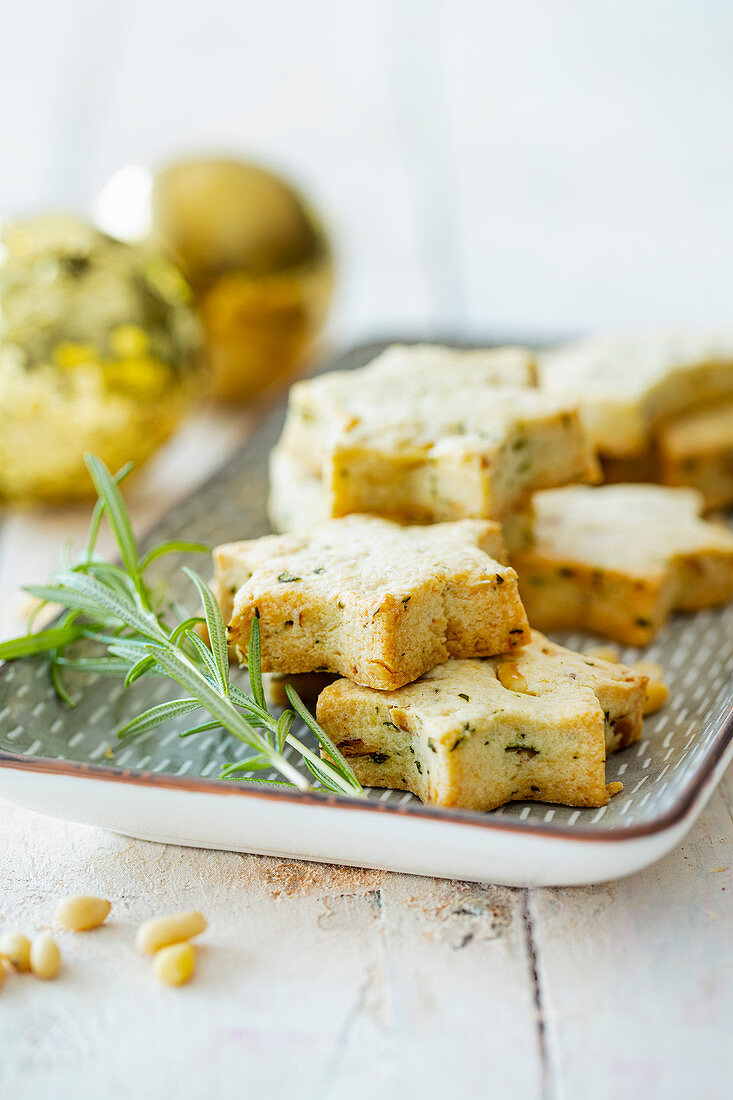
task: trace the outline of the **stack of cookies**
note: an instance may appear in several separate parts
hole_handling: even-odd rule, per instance
[[[534,628],[584,627],[634,645],[648,641],[673,609],[707,606],[733,594],[733,534],[700,518],[704,499],[693,490],[647,485],[588,485],[599,479],[603,403],[592,388],[565,386],[556,367],[520,347],[478,351],[394,346],[361,370],[328,374],[292,387],[285,431],[272,456],[270,514],[278,534],[216,549],[214,587],[228,626],[231,652],[245,664],[252,618],[259,618],[262,669],[281,679],[296,677],[299,691],[318,691],[317,717],[365,785],[410,790],[427,803],[486,811],[516,798],[601,807],[619,787],[605,782],[606,755],[640,738],[649,678],[641,671],[562,648]],[[608,417],[631,446],[643,441],[685,403],[658,373],[635,400],[622,386]],[[668,371],[685,393],[718,394],[733,374],[708,360],[706,366]]]
[[[466,518],[502,519],[537,489],[597,479],[598,468],[586,437],[576,399],[538,389],[535,356],[527,349],[509,348],[463,352],[443,348],[393,346],[361,370],[333,372],[291,387],[286,425],[271,460],[271,521],[277,530],[310,530],[315,520],[357,513],[375,514],[403,523],[433,523]]]

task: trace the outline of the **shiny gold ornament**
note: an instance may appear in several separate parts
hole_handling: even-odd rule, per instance
[[[249,399],[296,370],[325,321],[333,286],[332,257],[326,234],[313,212],[289,184],[262,168],[232,160],[192,160],[175,164],[154,175],[142,166],[128,166],[111,179],[96,205],[97,219],[104,229],[134,240],[147,234],[179,262],[194,291],[194,299],[203,324],[215,396],[232,401]]]
[[[194,361],[201,334],[190,304],[190,289],[175,265],[150,251],[111,239],[78,218],[56,215],[3,225],[0,234],[0,498],[66,500],[87,496],[94,491],[82,458],[86,450],[97,452],[115,470],[128,461],[142,462],[170,435],[197,389]]]

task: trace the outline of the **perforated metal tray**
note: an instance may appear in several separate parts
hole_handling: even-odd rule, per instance
[[[579,840],[613,843],[677,834],[692,821],[733,751],[733,606],[675,617],[645,654],[666,669],[672,695],[663,710],[646,721],[643,741],[611,756],[607,764],[607,782],[621,780],[625,789],[604,808],[579,810],[537,803],[512,803],[489,814],[459,813],[424,806],[405,792],[369,791],[369,804],[356,806],[336,798],[281,793],[217,781],[221,763],[244,756],[244,749],[223,733],[179,740],[186,718],[120,749],[113,732],[136,713],[172,694],[166,681],[143,679],[126,692],[118,682],[87,675],[73,680],[81,701],[73,711],[66,708],[54,696],[44,662],[33,659],[0,667],[0,795],[80,820],[91,820],[84,807],[83,787],[61,811],[52,797],[36,798],[26,779],[33,776],[116,780],[131,786],[214,794],[226,791],[255,806],[267,805],[266,819],[285,803],[357,810],[368,837],[370,811],[377,809],[408,817],[480,828],[562,841]],[[183,537],[215,543],[266,533],[269,529],[265,512],[267,455],[282,428],[283,406],[271,413],[235,459],[158,524],[151,541]],[[390,859],[368,851],[312,846],[305,831],[286,851],[309,858],[389,866]],[[539,881],[536,872],[498,873],[441,865],[442,856],[422,868],[407,856],[394,863],[404,869],[508,881]],[[199,835],[186,836],[170,829],[154,831],[154,835],[187,843],[272,851],[266,844]],[[192,593],[178,573],[185,555],[164,559],[163,575],[170,577],[176,597],[192,606]],[[333,366],[356,367],[368,361],[382,346],[371,345],[353,351]],[[558,640],[581,651],[598,640],[576,633],[558,636]],[[139,835],[144,831],[132,821],[100,821],[98,812],[91,821]],[[546,881],[563,882],[562,862]],[[622,658],[632,660],[641,651],[625,649]],[[591,877],[587,872],[571,881],[589,881]],[[667,848],[659,842],[657,855]]]

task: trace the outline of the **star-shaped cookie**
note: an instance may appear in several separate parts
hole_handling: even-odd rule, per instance
[[[503,563],[506,554],[498,524],[468,520],[409,529],[368,515],[328,521],[307,535],[283,535],[221,546],[214,553],[215,569],[214,588],[229,626],[229,641],[245,658],[253,616],[259,617],[263,671],[280,673],[337,672],[370,687],[392,689],[410,682],[449,657],[469,657],[510,651],[528,641],[528,623],[519,597],[515,571]]]
[[[599,334],[548,351],[540,357],[541,386],[560,397],[575,397],[581,402],[582,416],[592,442],[604,456],[626,457],[644,454],[654,429],[667,418],[705,403],[733,398],[733,332],[653,331],[649,332]]]
[[[535,489],[593,479],[597,471],[581,426],[577,399],[558,398],[526,385],[529,352],[514,348],[479,353],[453,352],[437,356],[429,350],[398,347],[391,348],[361,370],[334,372],[292,386],[286,425],[278,447],[300,467],[302,480],[315,477],[320,482],[324,514],[336,517],[354,513],[370,513],[409,523],[430,523],[465,518],[500,518]],[[292,508],[275,498],[270,511],[277,517],[292,514]]]
[[[425,803],[486,811],[512,800],[539,800],[577,806],[602,806],[617,788],[605,782],[606,754],[640,737],[647,677],[622,666],[572,653],[533,630],[531,643],[512,655],[481,660],[451,660],[397,691],[372,691],[341,678],[318,696],[318,721],[347,758],[363,785],[410,790]]]
[[[527,512],[504,526],[511,560],[519,575],[521,592],[531,623],[544,630],[589,629],[629,645],[647,645],[664,624],[672,610],[695,610],[727,601],[733,596],[733,533],[721,525],[700,519],[704,500],[695,490],[642,484],[620,484],[589,488],[581,485],[536,493]]]

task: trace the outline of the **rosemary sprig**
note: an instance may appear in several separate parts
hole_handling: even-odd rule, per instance
[[[179,736],[186,737],[214,729],[224,729],[252,751],[246,758],[223,766],[222,778],[288,786],[302,790],[322,789],[361,798],[364,791],[347,761],[308,711],[292,687],[287,688],[292,708],[275,717],[268,712],[262,683],[258,619],[252,622],[249,655],[250,697],[231,681],[226,633],[219,606],[205,581],[193,569],[182,567],[203,608],[203,616],[190,616],[169,599],[159,586],[151,587],[145,576],[150,564],[169,553],[209,551],[204,544],[179,540],[162,543],[141,557],[119,484],[133,467],[129,464],[113,477],[98,456],[86,455],[85,459],[98,494],[83,552],[75,563],[66,547],[61,570],[52,573],[49,583],[25,588],[43,603],[61,605],[65,610],[53,626],[0,644],[0,661],[47,654],[52,684],[64,704],[75,705],[64,679],[67,672],[92,673],[122,678],[126,688],[147,675],[165,676],[185,689],[186,696],[154,706],[135,717],[119,730],[117,736],[124,741],[150,732],[161,724],[186,714],[196,715],[195,724]],[[102,519],[107,520],[120,551],[122,565],[103,560],[95,551]],[[291,732],[297,715],[305,722],[330,757],[323,760]],[[73,647],[82,640],[96,642],[102,651],[94,656],[75,655]],[[252,779],[247,772],[275,768],[283,780]],[[306,771],[299,770],[283,755],[286,744],[296,750]],[[194,628],[205,622],[210,644],[206,646]]]

